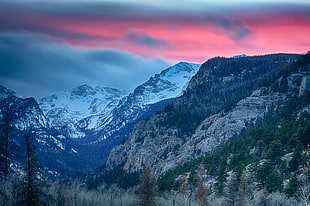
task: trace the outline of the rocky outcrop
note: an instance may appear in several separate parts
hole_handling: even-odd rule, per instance
[[[213,115],[205,119],[199,126],[193,135],[187,140],[176,137],[177,129],[170,128],[167,132],[160,131],[156,131],[156,122],[160,121],[160,115],[153,116],[147,123],[140,123],[135,129],[128,142],[115,148],[111,153],[110,157],[106,165],[111,165],[124,163],[124,170],[131,172],[143,169],[146,164],[152,164],[157,175],[160,175],[171,169],[188,161],[199,157],[206,153],[212,151],[234,136],[240,133],[248,124],[253,123],[260,117],[262,117],[270,109],[271,105],[284,100],[285,95],[276,93],[268,95],[262,95],[264,88],[254,92],[251,96],[239,101],[235,108],[228,112]]]
[[[310,91],[310,76],[303,76],[300,87],[299,92],[300,96],[301,95],[305,93]]]

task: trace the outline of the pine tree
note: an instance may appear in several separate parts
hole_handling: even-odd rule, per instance
[[[155,206],[158,195],[158,191],[157,182],[155,177],[152,173],[152,170],[150,165],[148,165],[145,169],[140,179],[140,182],[137,189],[137,194],[140,201],[140,205],[143,206]]]
[[[290,180],[286,189],[285,188],[285,193],[286,193],[288,197],[294,197],[294,196],[296,197],[298,190],[299,183],[296,173]]]
[[[48,185],[43,181],[43,177],[41,173],[40,168],[38,161],[36,157],[35,148],[29,134],[24,135],[26,146],[26,164],[24,168],[24,174],[17,189],[17,204],[20,205],[34,206],[47,205],[53,199],[44,192],[44,188]]]
[[[11,116],[9,113],[5,113],[2,118],[2,120],[0,124],[0,130],[1,134],[0,139],[0,165],[1,169],[0,173],[2,178],[6,179],[9,173],[9,168],[10,150],[9,145],[10,147],[11,136],[13,129],[12,124],[11,126],[12,120]]]

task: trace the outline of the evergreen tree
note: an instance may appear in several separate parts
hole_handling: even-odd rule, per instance
[[[286,193],[288,197],[294,197],[294,196],[296,197],[298,189],[299,183],[296,173],[290,180],[288,185],[286,189],[285,188],[285,193]]]
[[[2,115],[2,120],[0,124],[0,149],[0,173],[2,178],[6,179],[7,175],[8,177],[9,171],[10,149],[11,136],[13,129],[12,124],[11,126],[12,120],[11,115],[8,113],[4,113],[4,115]]]
[[[289,163],[289,169],[292,171],[296,171],[298,169],[300,162],[301,164],[302,157],[302,153],[301,155],[303,147],[300,143],[298,143],[294,151],[291,161]]]
[[[155,177],[152,173],[152,170],[150,165],[148,165],[145,169],[140,179],[140,182],[137,189],[137,194],[140,201],[140,205],[143,206],[152,206],[156,205],[156,201],[158,196],[158,191],[157,182]]]
[[[273,192],[281,189],[282,185],[282,181],[280,176],[278,172],[276,172],[270,163],[266,162],[265,163],[261,165],[256,169],[255,173],[256,181],[257,179],[259,189],[265,189],[269,192]]]
[[[279,140],[275,140],[273,141],[269,144],[269,148],[266,155],[268,156],[266,157],[273,161],[279,161],[279,159],[283,153],[283,147],[280,141]]]
[[[37,206],[46,205],[53,199],[48,195],[46,194],[44,190],[47,185],[43,180],[38,161],[36,157],[35,149],[30,135],[26,134],[24,135],[26,146],[26,164],[24,168],[24,174],[17,189],[17,205]]]
[[[267,181],[266,184],[267,190],[269,193],[277,191],[280,191],[282,187],[282,180],[278,172],[274,171],[270,171],[270,173],[267,177]]]

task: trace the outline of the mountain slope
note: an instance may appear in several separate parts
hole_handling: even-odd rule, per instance
[[[198,72],[192,79],[183,95],[167,106],[163,111],[136,125],[134,130],[128,141],[114,148],[107,161],[107,168],[122,167],[124,171],[129,172],[139,171],[147,164],[152,164],[157,175],[161,175],[168,170],[195,158],[199,157],[208,152],[212,151],[234,136],[238,134],[246,127],[265,115],[271,110],[281,106],[281,102],[285,101],[288,95],[299,95],[310,90],[308,85],[309,77],[309,67],[298,68],[294,63],[301,56],[284,54],[237,58],[214,58],[203,64]]]
[[[16,97],[15,93],[1,86],[0,89],[0,121],[1,123],[7,118],[9,118],[9,123],[12,128],[10,131],[10,140],[12,148],[16,147],[16,149],[12,151],[11,158],[12,165],[15,165],[16,170],[24,165],[25,147],[25,143],[23,138],[25,134],[31,134],[34,140],[39,160],[44,169],[56,176],[59,175],[68,175],[80,171],[84,171],[84,169],[90,169],[91,165],[77,155],[75,149],[71,147],[69,149],[70,140],[55,130],[50,124],[39,107],[38,103],[32,98],[28,98],[24,99]],[[1,128],[6,125],[1,124]],[[81,167],[82,164],[84,168]]]
[[[191,78],[197,72],[200,65],[182,62],[171,67],[152,77],[143,84],[137,87],[133,92],[126,96],[124,91],[108,88],[97,87],[93,88],[87,85],[84,85],[49,96],[39,100],[42,109],[53,126],[63,135],[71,139],[67,146],[73,148],[81,158],[88,159],[91,164],[99,166],[103,164],[108,156],[112,148],[128,137],[136,123],[141,120],[147,118],[165,107],[174,98],[180,96]]]
[[[103,136],[106,138],[110,137],[119,139],[119,136],[124,136],[121,140],[125,138],[130,132],[134,124],[139,121],[150,116],[156,112],[162,109],[174,98],[180,96],[186,87],[189,81],[196,73],[200,65],[182,62],[163,71],[159,74],[157,74],[141,85],[137,87],[134,91],[120,101],[116,108],[113,109],[111,116],[107,118],[106,116],[99,118],[98,122],[102,123],[96,129],[96,135]],[[112,137],[116,135],[118,137]]]
[[[104,162],[108,156],[112,148],[128,137],[136,123],[141,120],[147,118],[156,112],[162,109],[174,98],[181,95],[183,91],[190,79],[197,71],[200,65],[182,62],[163,71],[159,74],[156,74],[143,84],[139,86],[131,93],[127,96],[122,98],[117,105],[115,104],[104,112],[87,117],[77,122],[74,126],[74,130],[86,135],[82,138],[76,139],[74,140],[79,146],[82,157],[83,156],[97,162],[98,166]],[[88,152],[92,150],[92,154]]]

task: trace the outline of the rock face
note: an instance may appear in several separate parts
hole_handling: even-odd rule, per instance
[[[149,119],[138,123],[127,141],[113,149],[106,163],[107,168],[122,167],[124,171],[129,172],[139,171],[149,164],[153,166],[155,173],[159,176],[169,170],[185,162],[199,157],[206,153],[210,152],[238,134],[248,125],[254,124],[256,120],[269,112],[281,106],[281,102],[285,101],[288,96],[295,94],[300,95],[308,91],[309,67],[306,72],[295,71],[294,62],[300,57],[296,55],[283,55],[279,54],[256,57],[230,58],[231,59],[219,58],[212,59],[202,65],[199,71],[192,79],[183,95],[172,102],[161,112],[156,114]],[[291,72],[288,76],[286,70]]]

